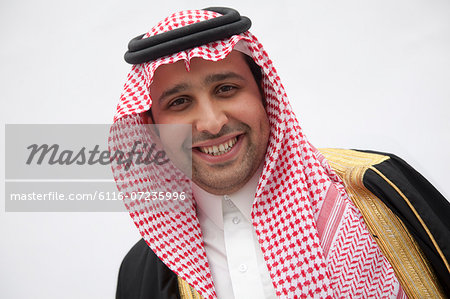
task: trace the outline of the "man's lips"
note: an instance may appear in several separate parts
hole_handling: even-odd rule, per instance
[[[193,145],[192,149],[200,152],[207,155],[214,156],[219,156],[227,153],[232,150],[232,149],[236,144],[241,134],[231,134],[233,135],[223,136],[219,138],[199,143]]]
[[[223,154],[229,151],[235,145],[237,141],[237,137],[233,137],[233,138],[226,141],[217,145],[197,147],[201,152],[212,155],[216,156],[217,155]]]
[[[239,133],[235,133],[222,136],[217,138],[205,140],[206,141],[195,142],[192,144],[192,148],[197,147],[202,147],[218,145],[227,141],[244,133],[240,132]]]

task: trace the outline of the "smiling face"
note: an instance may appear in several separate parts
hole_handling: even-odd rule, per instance
[[[171,130],[160,129],[160,137],[167,153],[177,167],[183,170],[192,156],[192,179],[198,186],[211,193],[221,195],[237,191],[251,178],[264,159],[269,137],[269,123],[258,86],[242,54],[233,50],[225,59],[215,62],[194,58],[190,61],[190,71],[188,72],[183,61],[161,66],[156,70],[150,89],[153,119],[156,124],[192,124],[192,143],[189,135],[178,132],[176,138]]]

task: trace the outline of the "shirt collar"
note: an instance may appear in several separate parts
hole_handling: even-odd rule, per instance
[[[223,218],[222,201],[227,195],[233,203],[250,223],[252,222],[251,215],[252,208],[259,179],[263,169],[263,163],[248,182],[240,189],[234,193],[221,196],[222,195],[215,195],[207,192],[194,183],[192,183],[193,194],[198,208],[215,224],[220,228],[223,229]]]

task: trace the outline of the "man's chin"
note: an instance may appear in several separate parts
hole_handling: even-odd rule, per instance
[[[256,170],[250,165],[243,164],[242,162],[236,160],[234,161],[229,161],[199,168],[193,165],[192,174],[192,178],[193,182],[206,191],[213,194],[219,195],[230,194],[235,192],[242,188],[251,178]]]
[[[239,182],[234,181],[230,182],[223,181],[218,178],[216,179],[218,180],[210,180],[198,179],[193,178],[193,182],[201,188],[207,192],[216,195],[221,195],[230,194],[235,192],[242,188],[245,184],[246,182],[239,181]]]

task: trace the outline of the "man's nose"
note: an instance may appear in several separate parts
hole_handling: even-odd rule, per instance
[[[212,134],[218,134],[224,125],[228,122],[228,118],[225,112],[219,103],[209,100],[205,101],[202,101],[199,106],[197,117],[195,123],[195,127],[197,131],[202,132],[206,131]]]

